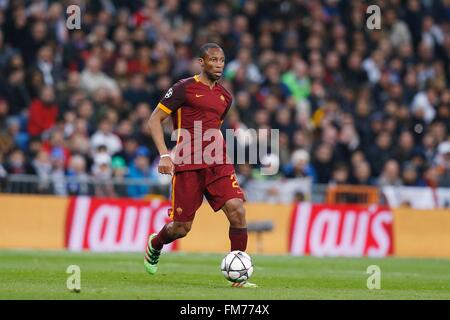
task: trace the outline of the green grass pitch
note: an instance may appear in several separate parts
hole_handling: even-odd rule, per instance
[[[450,299],[450,260],[426,260],[391,258],[380,259],[358,258],[324,258],[253,255],[255,270],[252,281],[258,284],[260,288],[230,288],[219,270],[222,255],[214,254],[168,253],[161,256],[158,274],[151,276],[145,273],[142,254],[120,253],[75,253],[60,251],[18,251],[2,250],[0,254],[0,299],[162,299],[166,300],[181,299],[304,299]],[[65,285],[69,275],[65,272],[69,265],[78,265],[81,270],[81,293],[70,292]],[[378,265],[381,270],[381,290],[368,290],[366,284],[368,276],[366,272],[368,265]]]

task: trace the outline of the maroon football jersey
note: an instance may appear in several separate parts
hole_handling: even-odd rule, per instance
[[[198,75],[180,80],[171,87],[159,103],[157,107],[171,115],[173,122],[174,130],[181,128],[186,130],[177,131],[177,144],[175,150],[175,172],[182,171],[199,169],[226,163],[226,147],[224,138],[220,131],[221,124],[226,114],[230,107],[232,100],[230,93],[218,82],[211,88],[199,80]]]

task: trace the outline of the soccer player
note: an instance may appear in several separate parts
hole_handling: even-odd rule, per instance
[[[144,262],[145,267],[148,273],[155,274],[157,270],[157,265],[161,251],[164,245],[187,235],[191,228],[195,215],[205,196],[212,208],[216,212],[222,209],[229,221],[229,236],[231,243],[231,251],[236,250],[245,251],[247,244],[247,231],[244,205],[245,197],[236,179],[233,165],[226,158],[225,142],[219,129],[232,101],[231,95],[219,82],[223,72],[225,61],[224,53],[221,47],[214,43],[208,43],[200,47],[198,61],[202,70],[200,74],[179,81],[170,88],[152,113],[148,123],[152,137],[160,154],[160,160],[158,168],[159,173],[172,175],[172,206],[169,212],[173,221],[166,224],[158,233],[154,233],[149,236]],[[171,157],[164,141],[162,123],[168,116],[172,117],[174,129],[183,129],[185,133],[189,133],[189,138],[178,130],[177,144],[175,148],[175,156]],[[213,143],[217,152],[216,157],[209,157],[205,156],[209,143]],[[212,142],[203,137],[207,131],[217,133]],[[257,285],[247,282],[232,286],[252,287]],[[194,141],[200,133],[200,143]]]

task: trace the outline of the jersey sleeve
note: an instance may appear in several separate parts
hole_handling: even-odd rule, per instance
[[[159,108],[168,114],[170,114],[178,109],[185,101],[185,88],[183,82],[177,82],[167,91],[165,95],[160,101],[157,106]]]
[[[227,106],[220,119],[221,120],[221,124],[224,120],[224,119],[226,116],[230,108],[232,103],[232,99],[231,95],[227,93],[226,98],[225,98],[227,102]]]

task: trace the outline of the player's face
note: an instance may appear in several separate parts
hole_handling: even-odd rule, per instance
[[[210,48],[207,52],[204,57],[200,59],[200,63],[204,73],[212,80],[216,81],[221,77],[223,72],[225,61],[225,57],[222,49],[218,48]]]

